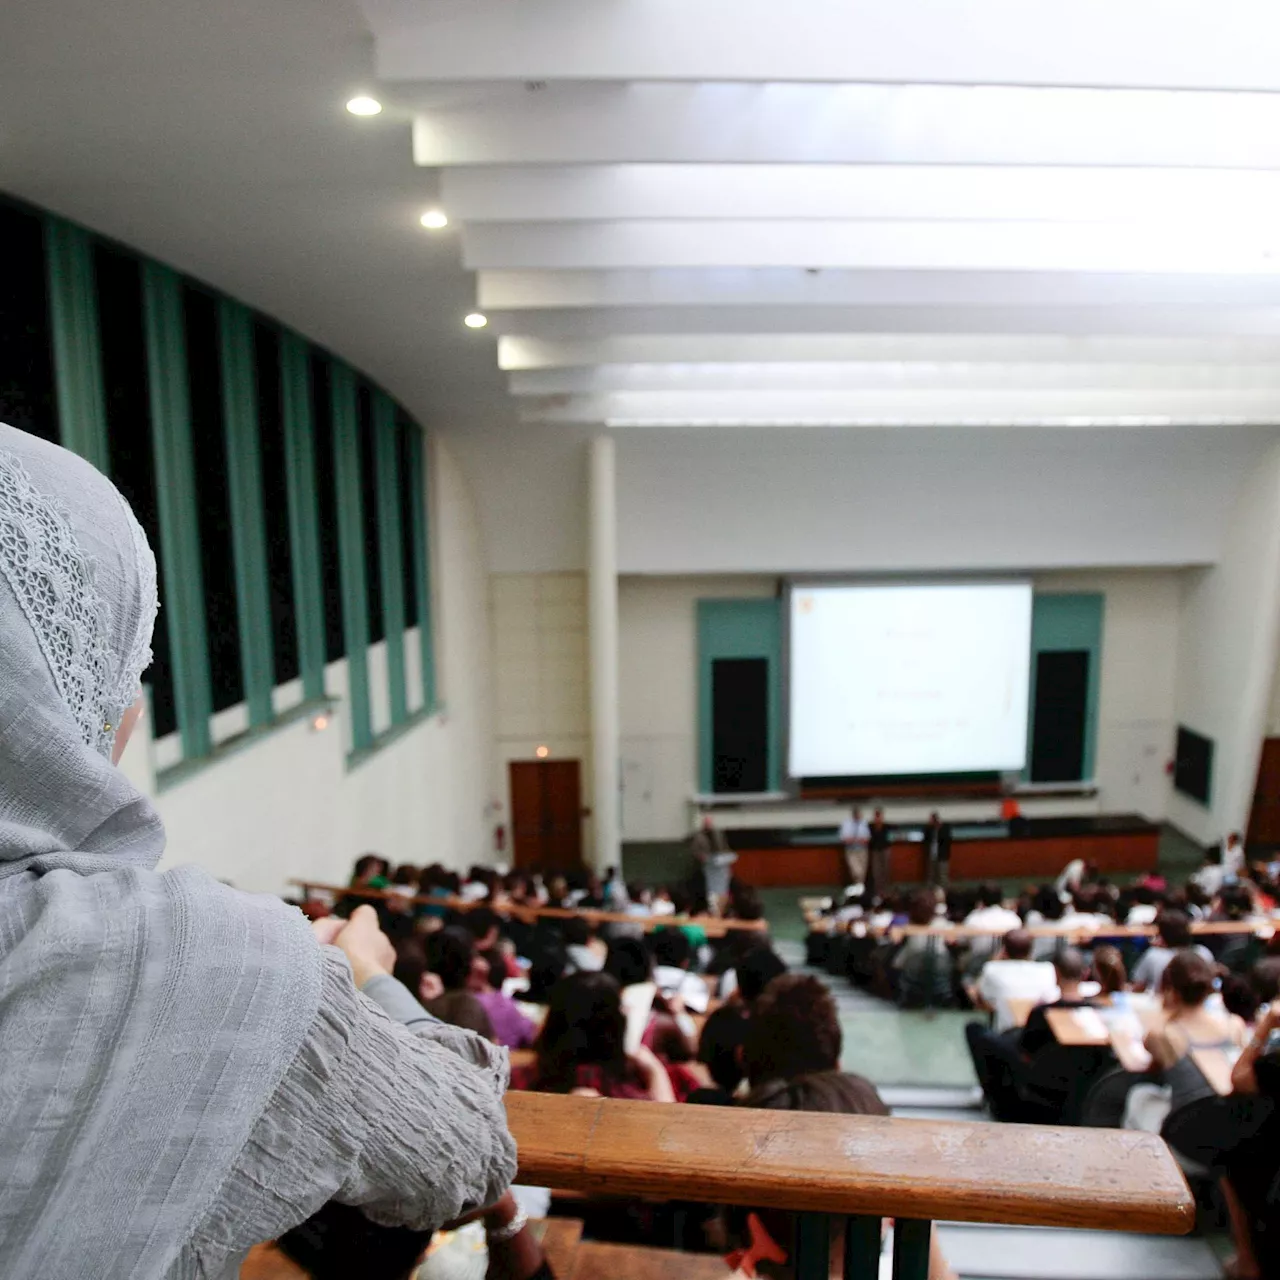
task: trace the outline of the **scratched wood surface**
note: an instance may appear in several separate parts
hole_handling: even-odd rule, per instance
[[[1155,1136],[1122,1131],[960,1123],[681,1106],[549,1095],[508,1093],[506,1111],[519,1148],[520,1182],[603,1194],[650,1196],[822,1212],[1182,1234],[1194,1224],[1194,1201],[1166,1145]]]

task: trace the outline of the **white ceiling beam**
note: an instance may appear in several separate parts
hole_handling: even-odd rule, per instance
[[[593,308],[715,306],[978,305],[1189,305],[1243,307],[1280,305],[1280,275],[1172,275],[1125,273],[828,269],[815,272],[797,268],[645,269],[641,270],[481,270],[477,276],[477,303],[481,310],[532,310],[587,307]]]
[[[891,4],[852,0],[812,0],[787,6],[771,0],[614,0],[605,5],[591,0],[434,0],[360,0],[376,39],[377,71],[384,79],[589,79],[867,81],[979,84],[1138,85],[1203,89],[1280,88],[1274,50],[1280,42],[1280,18],[1272,4],[1236,3],[1225,10],[1193,0],[1043,0],[897,0]]]
[[[441,173],[441,203],[455,222],[576,221],[700,218],[727,219],[920,219],[1041,220],[1063,222],[1219,221],[1226,215],[1262,223],[1280,221],[1280,170],[1083,168],[898,165],[604,164],[450,168]]]
[[[461,238],[464,264],[469,269],[502,268],[555,270],[586,269],[753,267],[1010,270],[1199,273],[1280,273],[1280,229],[1223,225],[1190,233],[1176,224],[1114,225],[1024,222],[779,221],[650,220],[629,222],[480,224],[464,227]]]
[[[508,376],[508,390],[515,397],[594,396],[615,392],[822,392],[928,390],[952,391],[1034,389],[1053,393],[1070,390],[1280,391],[1280,366],[1270,364],[1041,362],[993,361],[869,361],[854,363],[779,363],[625,364],[515,372]]]
[[[1030,334],[999,335],[923,332],[911,334],[797,334],[775,333],[745,334],[704,333],[689,335],[597,335],[574,339],[544,339],[521,335],[498,338],[498,368],[508,371],[575,369],[600,365],[742,363],[802,363],[811,367],[824,363],[904,361],[922,362],[1163,363],[1280,363],[1280,338],[1229,336],[1220,337]]]
[[[1280,391],[1249,392],[1146,390],[1055,390],[976,390],[967,392],[928,390],[852,392],[621,392],[599,395],[559,396],[521,402],[521,421],[543,423],[669,424],[673,425],[879,422],[931,424],[1058,419],[1086,426],[1096,418],[1195,422],[1212,421],[1280,423]]]
[[[550,339],[592,339],[603,335],[796,334],[1005,334],[1248,336],[1280,336],[1280,307],[1251,308],[1083,306],[1065,307],[1007,306],[929,306],[810,307],[712,307],[588,308],[533,311],[488,311],[489,330],[498,334]]]
[[[521,85],[476,86],[463,89],[433,83],[396,90],[394,108],[414,113],[413,143],[415,163],[427,166],[626,163],[928,164],[1257,169],[1280,168],[1280,95],[953,87],[921,85],[551,84],[535,92]]]

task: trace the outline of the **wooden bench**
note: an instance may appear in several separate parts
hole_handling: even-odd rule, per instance
[[[308,880],[292,879],[288,883],[302,889],[305,897],[315,890],[338,897],[358,897],[370,900],[429,905],[461,912],[487,907],[500,916],[531,923],[537,919],[564,919],[581,918],[593,923],[619,923],[639,927],[648,933],[666,927],[697,926],[710,937],[722,937],[733,931],[768,932],[766,920],[749,921],[709,916],[658,915],[644,916],[586,908],[534,907],[510,903],[495,906],[486,900],[475,900],[451,896],[407,895],[388,890],[336,886]]]

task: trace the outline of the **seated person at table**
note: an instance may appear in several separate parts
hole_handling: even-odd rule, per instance
[[[835,1001],[821,981],[807,975],[785,975],[774,980],[757,1001],[747,1031],[741,1058],[752,1089],[739,1105],[765,1110],[802,1111],[847,1115],[887,1116],[890,1112],[870,1082],[859,1076],[839,1070],[842,1038]],[[786,1263],[794,1232],[793,1216],[783,1211],[757,1210],[749,1214],[736,1214],[736,1231],[759,1276],[790,1277],[793,1273]],[[843,1275],[843,1223],[832,1217],[831,1276]],[[952,1275],[938,1248],[935,1236],[931,1250],[928,1280],[945,1280]],[[744,1258],[737,1254],[730,1262],[740,1266]]]
[[[1015,1025],[1015,1019],[1008,1003],[1010,999],[1030,1000],[1036,1003],[1050,1003],[1060,996],[1053,964],[1031,960],[1032,938],[1019,927],[1005,936],[1000,954],[985,964],[976,982],[965,988],[974,1007],[992,1012],[996,1032],[1008,1030]]]
[[[506,975],[505,958],[496,950],[477,954],[474,958],[468,983],[468,989],[484,1010],[493,1028],[493,1038],[499,1044],[512,1049],[530,1048],[536,1037],[537,1027],[521,1010],[514,999],[503,993],[501,988]]]
[[[997,883],[985,883],[977,891],[977,905],[966,917],[963,922],[967,928],[987,932],[996,936],[1002,936],[1022,926],[1022,921],[1017,913],[1003,906],[1003,892]]]
[[[512,1070],[512,1088],[545,1092],[572,1093],[613,1098],[674,1102],[677,1098],[668,1073],[656,1055],[641,1045],[628,1054],[625,1043],[626,1023],[617,982],[605,973],[575,973],[562,978],[550,991],[546,1018],[534,1046],[536,1057],[534,1064]]]
[[[710,998],[708,988],[704,979],[690,971],[694,956],[693,948],[686,934],[680,928],[664,928],[653,935],[652,948],[655,965],[654,978],[662,995],[671,1003],[678,1001],[681,1006],[697,1013],[706,1011]]]
[[[1082,952],[1070,946],[1059,951],[1052,960],[1059,996],[1051,1003],[1040,1004],[1031,1009],[1018,1041],[1019,1048],[1024,1056],[1031,1057],[1056,1042],[1046,1016],[1046,1010],[1054,1008],[1075,1008],[1089,1006],[1094,1002],[1081,994],[1080,987],[1088,972],[1088,963]]]
[[[697,1060],[707,1068],[713,1084],[693,1091],[686,1101],[704,1105],[731,1105],[745,1074],[740,1060],[750,1014],[746,1005],[732,1000],[711,1014],[704,1025],[698,1044]]]
[[[1144,1045],[1151,1057],[1150,1081],[1139,1084],[1129,1091],[1125,1106],[1124,1127],[1158,1133],[1168,1114],[1194,1101],[1213,1096],[1214,1090],[1192,1057],[1193,1050],[1229,1052],[1246,1044],[1247,1030],[1239,1018],[1208,1006],[1214,991],[1215,967],[1192,949],[1177,952],[1163,971],[1160,990],[1165,1023],[1145,1036]]]
[[[574,917],[563,921],[562,933],[569,962],[575,970],[594,972],[603,968],[608,949],[607,945],[599,938],[593,925],[586,918]]]
[[[1160,987],[1160,981],[1165,969],[1178,951],[1194,946],[1188,915],[1179,911],[1165,910],[1157,920],[1158,941],[1147,949],[1139,961],[1133,973],[1133,989],[1137,991],[1157,991]],[[1212,954],[1202,946],[1195,946],[1195,950],[1208,962],[1213,962]]]
[[[1093,977],[1099,987],[1099,997],[1104,1000],[1125,992],[1129,989],[1127,970],[1120,952],[1115,946],[1105,945],[1096,948],[1093,952],[1091,962]]]

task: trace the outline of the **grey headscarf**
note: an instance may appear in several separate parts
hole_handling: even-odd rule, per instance
[[[63,450],[0,423],[0,1270],[6,1278],[163,1276],[210,1203],[317,1015],[321,952],[301,916],[275,900],[235,893],[192,869],[156,874],[165,836],[157,812],[109,761],[115,729],[137,692],[156,613],[155,565],[145,539],[119,492],[86,462]]]

